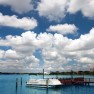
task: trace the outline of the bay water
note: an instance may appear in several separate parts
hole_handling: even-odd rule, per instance
[[[73,85],[67,86],[63,86],[60,88],[51,88],[49,89],[43,88],[27,87],[26,85],[26,81],[30,79],[36,79],[43,78],[43,76],[41,75],[30,75],[26,74],[22,75],[23,74],[19,75],[21,74],[7,74],[9,75],[0,74],[0,94],[94,94],[94,85],[87,86]],[[58,75],[59,78],[66,78],[71,77],[70,75]],[[58,76],[54,75],[46,75],[45,78],[55,78]],[[94,76],[87,75],[86,77],[89,78],[94,78]],[[16,79],[18,79],[18,84],[16,88],[16,85]],[[22,85],[21,82],[21,77],[22,79]],[[77,77],[77,75],[75,76],[73,77]],[[78,76],[78,78],[79,77],[81,76]]]

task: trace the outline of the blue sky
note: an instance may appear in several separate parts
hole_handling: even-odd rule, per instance
[[[83,70],[89,70],[94,67],[94,44],[93,42],[94,38],[93,33],[94,35],[94,0],[41,0],[0,0],[0,71],[4,72],[8,71],[9,72],[37,72],[42,71],[43,67],[46,71],[65,71],[76,70],[74,71]]]

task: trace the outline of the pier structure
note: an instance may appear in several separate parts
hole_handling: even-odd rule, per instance
[[[63,85],[87,85],[94,84],[94,78],[85,78],[81,77],[83,78],[60,78],[59,80],[62,84]]]

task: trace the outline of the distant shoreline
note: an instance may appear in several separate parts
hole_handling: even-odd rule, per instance
[[[80,71],[74,72],[76,71],[65,72],[61,72],[57,71],[55,72],[51,72],[48,74],[44,74],[47,75],[94,75],[94,71]],[[12,72],[14,73],[8,72],[0,72],[0,74],[23,74],[36,75],[43,75],[43,73],[18,73],[14,72],[16,73]]]

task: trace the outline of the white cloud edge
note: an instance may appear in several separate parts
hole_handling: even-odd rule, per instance
[[[71,14],[75,14],[80,11],[83,15],[83,16],[87,17],[91,19],[94,19],[94,10],[93,12],[94,6],[93,7],[94,3],[94,0],[82,0],[84,1],[80,0],[62,0],[64,1],[60,0],[56,1],[58,0],[41,0],[38,5],[37,8],[38,12],[40,16],[44,16],[45,17],[51,21],[60,21],[65,18],[65,17],[67,13]]]
[[[17,1],[9,0],[1,0],[0,3],[0,5],[4,5],[9,6],[12,8],[10,9],[20,14],[27,13],[33,10],[37,10],[37,11],[39,15],[39,16],[43,16],[50,20],[51,21],[59,21],[63,19],[65,18],[63,17],[65,17],[67,13],[74,14],[80,11],[83,15],[84,16],[89,18],[94,19],[94,14],[93,10],[94,8],[93,4],[94,6],[94,1],[92,0],[82,0],[84,1],[80,0],[57,0],[59,1],[55,0],[42,0],[39,2],[35,2],[38,4],[37,9],[34,9],[33,6],[34,6],[32,2],[34,1],[30,0],[15,0]]]
[[[11,10],[17,13],[21,14],[26,13],[33,10],[33,7],[32,0],[0,0],[0,5],[6,6],[10,6]]]
[[[26,30],[29,30],[34,29],[37,25],[37,20],[32,17],[32,18],[27,17],[19,18],[15,15],[11,16],[7,15],[2,15],[4,14],[0,13],[0,25],[2,26],[6,26],[11,27],[18,28]]]
[[[73,24],[68,24],[67,23],[63,24],[51,25],[47,28],[49,29],[46,29],[46,31],[51,32],[55,32],[65,35],[69,34],[73,34],[77,33],[78,28]]]

